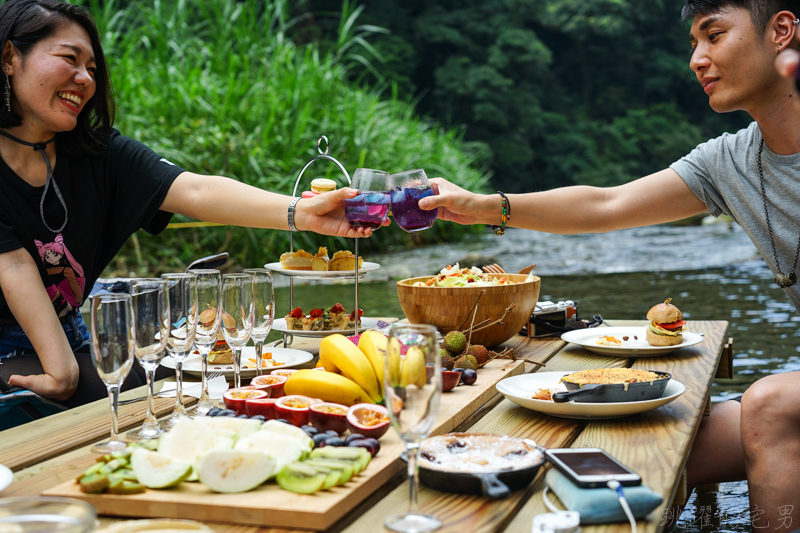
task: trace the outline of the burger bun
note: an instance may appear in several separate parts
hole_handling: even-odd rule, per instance
[[[646,332],[646,340],[650,345],[655,346],[671,346],[681,344],[683,341],[683,335],[670,336],[666,335],[660,335],[653,333],[648,329]]]
[[[648,311],[646,318],[658,324],[665,324],[675,322],[683,319],[683,314],[678,308],[670,303],[672,299],[668,299],[663,303],[661,303],[654,306]]]

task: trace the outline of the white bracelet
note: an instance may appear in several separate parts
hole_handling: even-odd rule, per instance
[[[289,205],[288,210],[288,225],[291,232],[297,232],[298,230],[295,225],[294,218],[296,208],[296,204],[303,198],[300,197],[294,197]]]

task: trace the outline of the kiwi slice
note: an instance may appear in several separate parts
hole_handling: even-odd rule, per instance
[[[349,481],[354,474],[355,468],[352,462],[332,459],[327,459],[318,458],[305,461],[305,463],[315,468],[322,467],[340,471],[340,477],[339,486]]]
[[[107,493],[112,494],[125,495],[142,493],[146,491],[145,487],[138,482],[124,479],[115,475],[112,475],[108,478],[112,481],[107,488]]]
[[[328,446],[313,450],[310,456],[312,458],[335,459],[352,461],[355,467],[355,476],[365,469],[371,460],[371,454],[365,448],[347,447],[335,447]]]
[[[110,485],[110,480],[108,475],[97,473],[83,476],[79,482],[81,491],[85,493],[93,494],[102,492],[104,490]]]
[[[335,486],[339,486],[342,476],[341,470],[335,470],[324,466],[314,465],[308,465],[311,466],[320,473],[324,474],[326,476],[321,490],[327,490]]]
[[[308,494],[314,493],[322,488],[326,480],[326,475],[321,473],[311,466],[298,462],[294,462],[285,466],[277,476],[276,481],[281,488],[297,493]]]

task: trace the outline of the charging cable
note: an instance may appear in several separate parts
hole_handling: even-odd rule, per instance
[[[637,527],[635,519],[624,494],[621,484],[617,480],[612,480],[607,483],[608,488],[616,491],[620,504],[622,508],[629,520],[632,528],[632,533],[637,533]]]
[[[549,487],[545,486],[543,493],[543,499],[546,506],[552,512],[538,515],[533,518],[532,529],[532,533],[580,533],[580,514],[575,511],[566,511],[558,509],[550,500],[547,494]]]

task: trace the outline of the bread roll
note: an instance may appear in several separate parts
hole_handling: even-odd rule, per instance
[[[649,344],[653,346],[671,346],[681,344],[683,341],[683,337],[681,334],[674,336],[662,335],[658,335],[648,330],[646,332],[646,339]]]

